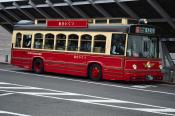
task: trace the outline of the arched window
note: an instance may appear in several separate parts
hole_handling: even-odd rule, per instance
[[[68,36],[68,50],[71,51],[78,51],[78,37],[79,39],[78,35],[74,34],[72,34]]]
[[[23,42],[22,47],[25,48],[31,48],[32,39],[32,35],[28,34],[30,35],[27,34],[24,34],[23,37]]]
[[[43,35],[41,33],[37,33],[36,35],[35,33],[34,40],[34,48],[38,49],[42,49],[43,41]]]
[[[81,42],[80,47],[80,51],[87,52],[91,52],[91,46],[92,40],[92,36],[87,34],[85,34],[81,36]]]
[[[22,34],[21,33],[17,33],[16,36],[15,47],[21,47]]]
[[[102,35],[96,35],[94,38],[94,45],[93,52],[100,53],[105,53],[106,41],[106,36]]]
[[[56,37],[56,50],[65,50],[66,42],[66,35],[62,34],[58,34]]]
[[[53,49],[54,45],[54,35],[52,34],[46,34],[45,37],[45,41],[44,48],[47,49]]]

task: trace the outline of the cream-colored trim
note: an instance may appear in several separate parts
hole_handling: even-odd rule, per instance
[[[108,25],[109,24],[109,20],[121,20],[121,22],[113,23],[114,24],[124,24],[124,25],[128,24],[128,20],[137,20],[139,19],[129,18],[89,18],[85,19],[87,20],[89,24],[93,24],[96,25],[95,21],[96,23],[96,20],[106,20],[106,23],[97,23],[100,24],[104,24]],[[58,19],[36,19],[35,22],[35,24],[40,24],[37,22],[41,21],[45,21],[46,26],[47,25],[47,21],[50,20],[60,20]],[[64,19],[67,20],[74,20],[74,19]],[[75,20],[80,20],[81,19],[77,19],[75,18]]]
[[[106,46],[105,50],[106,54],[110,55],[111,42],[112,34],[113,33],[108,33],[106,37]]]
[[[81,39],[82,34],[79,34],[78,37],[78,52],[80,52]]]
[[[33,49],[34,43],[34,34],[33,32],[32,36],[31,49]]]
[[[16,40],[16,33],[17,32],[13,31],[12,36],[12,40],[13,48],[15,48]]]
[[[94,35],[92,35],[92,39],[91,46],[91,53],[93,53],[94,45]]]
[[[20,42],[21,46],[20,48],[23,48],[23,37],[24,33],[20,33],[22,34],[21,40],[21,44]]]
[[[66,41],[65,46],[65,50],[62,51],[67,51],[68,47],[68,34],[67,34],[63,32],[66,36]]]
[[[16,44],[15,43],[16,39],[16,35],[17,33],[21,33],[22,35],[21,48],[19,49],[24,49],[26,48],[22,48],[23,39],[23,35],[25,34],[29,34],[32,35],[32,42],[31,49],[35,50],[50,51],[58,51],[62,52],[79,53],[93,54],[106,55],[110,55],[111,41],[112,35],[113,33],[118,34],[125,34],[121,32],[91,32],[93,31],[85,32],[75,32],[59,31],[30,31],[32,30],[28,31],[22,31],[24,30],[18,31],[20,30],[16,31],[16,29],[13,33],[12,39],[12,43]],[[97,35],[104,35],[106,38],[106,44],[105,53],[93,53],[94,43],[94,36],[96,36]],[[83,52],[79,51],[80,50],[81,40],[81,36],[85,34],[89,34],[88,35],[92,36],[91,47],[91,52]],[[68,36],[71,34],[75,34],[79,36],[78,42],[78,51],[71,51],[67,51],[68,43]],[[59,35],[57,34],[62,34],[66,35],[66,46],[65,44],[66,49],[64,50],[56,50],[56,35]],[[44,50],[45,40],[45,35],[47,34],[50,33],[54,35],[54,48],[53,50],[45,49]],[[35,49],[34,46],[34,41],[35,37],[34,39],[35,34],[38,34],[36,33],[41,33],[43,36],[43,42],[42,49]]]
[[[44,49],[45,45],[44,47],[45,41],[45,39],[46,33],[43,33],[43,38],[42,49]]]
[[[124,56],[128,55],[127,54],[128,42],[128,34],[126,34],[125,47],[125,51]]]
[[[54,34],[54,44],[53,48],[55,51],[56,47],[56,36],[58,35]]]

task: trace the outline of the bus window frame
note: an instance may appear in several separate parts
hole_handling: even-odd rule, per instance
[[[111,35],[110,38],[110,43],[109,54],[111,56],[125,56],[126,57],[127,48],[128,40],[128,33],[124,33],[120,32],[122,33],[118,32],[113,32],[109,34]],[[125,45],[124,43],[125,47],[124,50],[125,48],[124,53],[123,55],[115,55],[110,53],[111,52],[111,48],[112,36],[114,34],[124,34],[125,36]]]
[[[148,37],[152,36],[150,37],[156,37],[157,39],[157,44],[158,48],[157,46],[157,52],[156,50],[157,54],[157,58],[159,58],[160,57],[159,50],[160,52],[159,47],[160,45],[159,44],[160,36],[156,35],[158,34],[141,34],[131,33],[127,33],[127,43],[125,44],[128,44],[128,39],[129,35],[143,36],[150,36]],[[128,58],[136,58],[138,57],[127,56],[127,53],[128,45],[125,47],[127,47],[125,52],[125,56]],[[140,58],[139,56],[138,58]],[[147,59],[146,57],[145,59]]]
[[[68,33],[67,36],[66,40],[67,40],[67,47],[66,47],[66,50],[67,52],[79,52],[79,40],[80,40],[80,34],[77,34],[77,33]],[[71,44],[72,41],[77,41],[78,43],[77,43],[77,46],[75,47],[77,49],[74,50],[70,50],[70,48],[69,48],[70,46],[68,46],[69,44]],[[74,35],[75,36],[79,37],[77,39],[70,39],[70,36]],[[70,42],[70,43],[69,43]],[[73,47],[72,48],[73,48]],[[77,48],[76,47],[77,47]]]
[[[49,33],[45,33],[43,38],[44,40],[43,39],[44,43],[43,42],[44,45],[42,49],[47,50],[52,50],[50,51],[55,50],[55,40],[56,36],[55,38],[56,35],[54,33],[48,32]],[[53,38],[53,46],[52,44],[51,48],[47,47],[46,40],[52,40]],[[52,35],[54,37],[52,38],[47,38],[49,37],[46,38],[47,35]]]
[[[16,31],[18,32],[14,32],[13,40],[14,42],[14,46],[12,47],[17,48],[22,48],[22,44],[23,36],[23,32],[22,32]],[[20,47],[16,47],[17,38],[17,34],[21,34],[21,36]]]
[[[15,35],[13,39],[14,39],[13,42],[14,40],[14,45],[16,45],[16,35],[19,33],[21,33],[21,43],[20,41],[21,46],[19,47],[13,46],[14,48],[19,49],[33,49],[33,39],[34,33],[30,32],[25,32],[27,31],[23,32],[21,31],[18,31],[14,32],[14,34]],[[31,46],[29,48],[25,47],[27,48],[23,47],[23,36],[25,35],[31,35],[32,36],[31,41]]]
[[[23,38],[23,34],[29,34],[31,35],[32,33],[32,45],[31,49],[34,50],[38,50],[54,52],[58,52],[73,53],[79,53],[97,55],[112,55],[110,54],[111,40],[112,34],[123,34],[127,35],[127,33],[117,32],[90,32],[92,31],[84,32],[80,31],[79,33],[73,33],[69,31],[68,32],[66,31],[59,31],[61,32],[53,31],[47,31],[41,32],[43,31],[36,31],[38,32],[31,31],[28,33],[25,31],[17,31],[14,33],[21,33]],[[105,52],[103,53],[99,52],[101,53],[95,52],[93,51],[94,45],[95,36],[98,36],[96,35],[101,35],[105,36],[106,40],[105,38]],[[91,45],[91,51],[88,52],[80,51],[81,37],[83,35],[87,35],[85,34],[92,36]],[[78,50],[76,51],[69,51],[68,48],[68,36],[74,34],[78,36]],[[59,34],[63,34],[67,37],[66,38],[65,50],[56,50],[56,36]],[[50,34],[49,33],[54,35],[54,48],[52,49],[44,49],[45,42],[45,38],[46,34]],[[38,49],[34,48],[34,43],[35,35],[37,34],[42,34],[43,37],[42,48]],[[124,55],[114,55],[117,56],[126,56],[126,50],[127,38],[126,40],[125,47],[125,51]],[[22,49],[30,49],[28,48],[19,48]],[[15,37],[14,38],[15,40]]]
[[[54,50],[57,51],[67,51],[67,39],[68,35],[64,32],[59,32],[61,33],[56,33],[54,41],[55,41]],[[57,40],[59,40],[63,41],[64,40],[65,42],[64,49],[63,50],[59,49],[56,49],[57,48]],[[56,37],[59,35],[64,35],[65,37],[65,39],[59,39]],[[59,45],[58,47],[59,48]]]
[[[44,42],[45,38],[44,40],[45,34],[46,33],[40,32],[36,32],[38,33],[33,33],[33,40],[32,45],[32,49],[37,50],[44,50]],[[42,48],[38,48],[34,47],[35,45],[34,46],[35,42],[35,35],[37,34],[41,34],[42,36],[43,37],[39,39],[42,39]],[[37,37],[37,39],[38,39],[38,38]]]
[[[33,43],[32,45],[33,41],[33,33],[28,33],[24,32],[22,35],[22,46],[21,44],[22,49],[33,49],[32,46],[33,48]],[[32,36],[31,39],[31,44],[29,48],[25,47],[23,47],[24,37],[24,35],[31,35]]]
[[[79,48],[79,52],[92,53],[92,47],[93,49],[92,43],[94,36],[92,34],[88,33],[89,34],[85,33],[80,35],[79,34],[80,38],[79,45],[80,43]],[[90,42],[91,46],[90,44],[90,51],[85,51],[81,50],[82,44],[82,42]],[[86,35],[92,37],[88,40],[82,39],[83,35],[84,37]]]
[[[102,54],[106,54],[107,52],[107,42],[108,38],[107,34],[99,33],[93,35],[93,39],[92,42],[93,40],[92,53],[94,53],[97,54],[95,53],[100,54],[98,53]],[[103,42],[104,41],[105,43],[104,52],[95,52],[95,42]],[[94,40],[96,39],[94,38],[98,36],[104,36],[105,38],[105,40]]]

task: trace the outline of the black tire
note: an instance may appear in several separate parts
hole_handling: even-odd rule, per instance
[[[98,64],[94,64],[90,65],[90,66],[88,70],[88,76],[91,80],[95,81],[99,81],[102,80],[102,69],[100,65]]]
[[[42,59],[35,59],[33,62],[33,72],[38,73],[36,74],[40,74],[44,73],[44,64]]]

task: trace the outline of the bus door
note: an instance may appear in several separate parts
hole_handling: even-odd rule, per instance
[[[113,57],[110,57],[110,62],[108,64],[109,67],[111,67],[111,73],[114,77],[114,74],[116,79],[117,77],[120,81],[121,78],[123,78],[124,66],[125,51],[126,47],[125,48],[126,44],[126,34],[113,33],[112,35],[111,44],[110,55]]]

